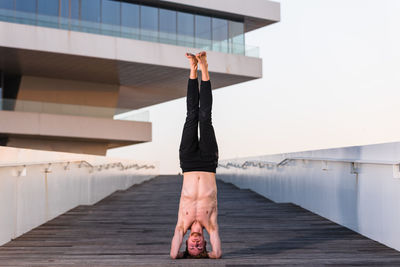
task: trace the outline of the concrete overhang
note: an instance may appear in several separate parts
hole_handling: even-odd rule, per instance
[[[12,111],[0,111],[0,119],[1,123],[0,136],[9,138],[7,146],[70,152],[76,152],[92,154],[105,154],[106,149],[152,141],[152,125],[150,122],[126,121],[101,118],[78,116]]]
[[[189,67],[188,60],[184,54],[189,51],[195,53],[201,51],[197,49],[173,45],[73,31],[5,22],[0,22],[0,69],[10,73],[16,73],[24,75],[115,84],[119,85],[119,94],[118,107],[123,108],[136,109],[183,97],[186,95],[187,80],[189,76]],[[262,59],[258,58],[212,51],[207,51],[210,76],[213,89],[229,86],[262,77]]]
[[[175,9],[189,12],[202,13],[209,16],[214,15],[234,20],[243,21],[245,25],[245,33],[265,26],[280,21],[280,4],[281,3],[267,0],[253,0],[246,2],[242,0],[230,0],[226,1],[206,0],[199,0],[195,1],[191,0],[146,0],[141,2],[149,4],[150,3],[154,3],[161,7],[170,7]]]

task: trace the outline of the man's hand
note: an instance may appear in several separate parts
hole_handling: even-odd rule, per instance
[[[222,253],[221,248],[221,244],[218,231],[218,226],[217,226],[209,233],[210,235],[210,240],[212,247],[212,251],[208,253],[209,258],[212,258],[217,259],[221,258]]]
[[[176,227],[174,236],[172,240],[171,245],[170,257],[173,259],[175,259],[183,256],[183,252],[179,253],[179,250],[181,246],[184,234],[183,227],[184,226],[179,226],[177,225]]]
[[[221,254],[219,251],[218,255],[215,251],[212,251],[208,253],[208,257],[213,259],[217,259],[221,258]]]

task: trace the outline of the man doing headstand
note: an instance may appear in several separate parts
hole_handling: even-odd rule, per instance
[[[215,176],[216,170],[218,163],[218,148],[211,120],[212,98],[211,85],[208,70],[208,65],[205,52],[204,51],[194,55],[186,52],[186,56],[190,61],[190,76],[188,82],[186,104],[187,102],[187,114],[183,130],[181,142],[179,150],[180,164],[183,172],[183,181],[177,223],[171,245],[170,257],[174,259],[179,258],[221,258],[221,244],[218,231],[217,216],[217,190]],[[206,242],[203,232],[204,227],[209,235],[212,248],[212,252],[207,252],[206,247]],[[179,252],[184,236],[190,227],[190,234],[186,244],[186,248],[185,252]],[[200,64],[202,75],[201,80],[200,93],[197,76],[197,68]],[[198,140],[198,124],[200,128],[200,140]]]

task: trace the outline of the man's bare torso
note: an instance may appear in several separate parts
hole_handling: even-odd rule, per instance
[[[209,231],[214,226],[210,223],[217,214],[217,190],[215,177],[215,173],[199,171],[192,171],[190,172],[185,172],[184,177],[181,195],[180,206],[179,210],[181,218],[183,218],[183,226],[185,233],[190,226],[191,226],[194,221],[197,221]]]

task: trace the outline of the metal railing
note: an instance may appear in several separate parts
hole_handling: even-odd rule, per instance
[[[153,169],[157,167],[153,165],[141,164],[143,165],[137,164],[131,164],[125,165],[121,162],[107,163],[97,165],[93,165],[85,160],[79,160],[75,161],[71,161],[45,162],[36,162],[28,163],[26,162],[22,163],[0,164],[0,168],[13,167],[17,167],[13,172],[13,176],[26,176],[27,167],[36,165],[45,165],[43,172],[47,173],[51,172],[53,165],[62,164],[64,169],[65,170],[69,170],[72,164],[77,164],[79,169],[83,167],[89,168],[89,174],[95,171],[99,171],[115,168],[119,168],[121,171],[133,168],[137,170],[142,169]]]
[[[311,161],[320,161],[323,163],[322,170],[328,170],[328,162],[349,163],[351,168],[349,173],[355,174],[359,174],[359,164],[389,165],[393,165],[393,174],[394,178],[400,178],[400,161],[388,161],[370,160],[348,159],[322,158],[300,157],[287,157],[278,162],[264,161],[259,161],[249,160],[242,163],[230,162],[225,163],[227,164],[218,164],[218,167],[222,167],[228,169],[231,167],[242,169],[247,169],[247,167],[254,167],[272,169],[275,167],[279,167],[287,165],[292,161],[301,160],[304,162]]]

